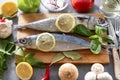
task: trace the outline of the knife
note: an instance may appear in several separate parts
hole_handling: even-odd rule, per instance
[[[114,71],[116,80],[120,80],[120,59],[117,51],[118,47],[118,44],[117,39],[115,34],[114,29],[109,19],[108,22],[109,23],[108,30],[108,34],[112,36],[114,40],[115,44],[113,46],[115,47],[111,48],[112,50],[113,57],[114,67]],[[111,43],[111,45],[112,45],[112,44]]]

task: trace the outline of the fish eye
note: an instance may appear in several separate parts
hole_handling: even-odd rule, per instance
[[[20,39],[19,42],[25,44],[27,43],[26,39]]]
[[[100,24],[104,24],[105,22],[105,20],[101,18],[98,19],[100,20],[98,20]]]

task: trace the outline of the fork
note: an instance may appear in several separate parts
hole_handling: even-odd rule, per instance
[[[117,18],[112,21],[114,24],[114,28],[116,36],[117,34],[118,40],[118,44],[119,54],[120,56],[120,18]]]

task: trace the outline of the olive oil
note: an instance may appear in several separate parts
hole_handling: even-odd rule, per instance
[[[105,16],[110,18],[111,17],[115,17],[119,15],[120,15],[120,3],[116,0],[102,0],[102,6],[100,7],[102,11],[105,15]]]

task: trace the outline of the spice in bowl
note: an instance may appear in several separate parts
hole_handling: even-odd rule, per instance
[[[0,38],[4,38],[2,39],[9,37],[12,33],[12,27],[11,27],[13,22],[11,21],[13,20],[8,20],[4,18],[0,18]]]
[[[45,8],[49,10],[50,11],[56,12],[64,10],[68,5],[68,0],[41,0],[41,2]]]

